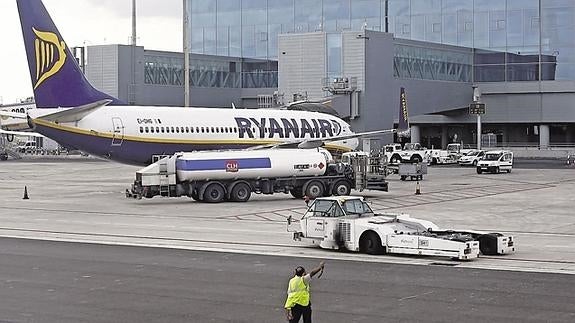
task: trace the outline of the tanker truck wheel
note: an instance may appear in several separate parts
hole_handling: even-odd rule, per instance
[[[323,196],[324,191],[324,187],[322,183],[316,180],[312,180],[308,182],[307,183],[305,187],[305,195],[311,199],[315,199],[319,197]]]
[[[350,195],[351,191],[351,185],[349,181],[343,180],[339,180],[334,184],[332,192],[334,196],[345,196]]]
[[[251,189],[249,185],[245,183],[241,182],[233,186],[230,197],[232,201],[237,202],[245,202],[249,200],[251,195]]]
[[[209,203],[218,203],[224,200],[225,195],[225,191],[223,187],[220,185],[216,183],[212,183],[207,186],[204,192],[203,197],[203,201]]]
[[[297,187],[290,190],[290,193],[294,198],[299,199],[303,198],[304,194],[303,195],[303,191],[301,187]]]

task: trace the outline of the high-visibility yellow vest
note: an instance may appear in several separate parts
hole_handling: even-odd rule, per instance
[[[295,305],[298,304],[302,306],[306,306],[309,305],[310,300],[309,285],[305,284],[303,277],[296,276],[289,280],[288,291],[288,295],[284,308],[291,308]]]

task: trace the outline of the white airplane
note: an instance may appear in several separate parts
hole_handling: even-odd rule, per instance
[[[28,123],[33,126],[35,131],[52,139],[65,146],[72,147],[94,155],[129,164],[150,164],[154,155],[169,155],[180,151],[282,147],[312,148],[322,146],[333,151],[349,151],[355,149],[359,143],[357,138],[395,132],[393,129],[354,133],[346,122],[334,116],[315,112],[262,109],[249,110],[244,109],[152,107],[127,105],[119,100],[97,90],[86,80],[77,63],[40,0],[17,0],[37,109],[29,110],[27,114]]]

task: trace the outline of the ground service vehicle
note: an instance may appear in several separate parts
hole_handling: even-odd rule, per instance
[[[489,172],[494,174],[505,170],[508,174],[512,171],[513,161],[513,154],[511,151],[501,150],[499,151],[490,151],[486,153],[484,158],[478,164],[476,168],[478,174],[481,174],[483,172]]]
[[[23,153],[35,153],[37,149],[37,146],[36,141],[27,141],[18,146],[17,147],[18,152]]]
[[[292,228],[296,223],[292,218],[288,218],[288,231],[293,233],[293,240],[300,241],[305,239],[322,248],[331,249],[342,249],[373,254],[391,253],[436,256],[444,256],[462,260],[476,259],[480,251],[484,254],[489,255],[513,253],[515,249],[513,237],[495,233],[461,230],[440,230],[437,225],[429,221],[413,218],[405,214],[375,214],[362,196],[334,196],[318,198],[310,204],[307,211],[299,222],[299,228]]]
[[[428,150],[420,145],[419,143],[405,143],[403,149],[400,153],[401,161],[403,163],[419,163],[423,162],[428,163],[429,154]]]
[[[460,166],[464,166],[468,165],[477,166],[478,162],[483,159],[484,155],[485,155],[485,151],[481,150],[473,150],[459,158],[458,163]]]
[[[368,158],[350,156],[348,164],[333,161],[331,154],[325,149],[317,148],[315,149],[272,149],[184,152],[165,157],[137,172],[135,181],[130,190],[126,190],[127,197],[143,197],[166,196],[173,197],[188,196],[198,201],[213,203],[221,202],[226,200],[240,202],[248,201],[252,193],[270,194],[277,193],[290,193],[297,198],[308,197],[312,199],[323,196],[338,195],[348,195],[352,190],[374,189],[388,191],[384,173],[377,177],[368,177]]]
[[[457,163],[460,157],[467,153],[471,151],[471,149],[463,149],[461,143],[452,143],[448,144],[446,150],[434,149],[430,150],[430,162],[432,165],[439,164],[448,164]]]

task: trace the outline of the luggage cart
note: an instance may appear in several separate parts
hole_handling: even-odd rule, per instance
[[[402,163],[398,165],[398,173],[402,181],[404,181],[408,178],[411,180],[423,180],[423,175],[427,174],[427,163]]]

